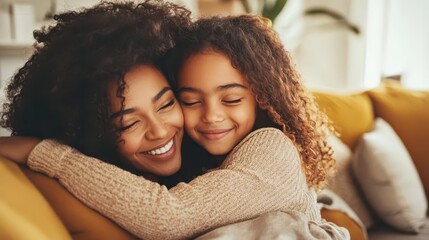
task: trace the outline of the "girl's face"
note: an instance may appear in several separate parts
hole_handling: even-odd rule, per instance
[[[185,128],[190,137],[197,142],[208,151],[211,155],[222,155],[226,154],[242,140],[247,134],[251,132],[255,122],[257,105],[254,97],[244,76],[236,69],[231,64],[230,60],[226,55],[212,51],[206,51],[192,55],[186,60],[183,65],[179,74],[179,99],[181,103],[185,119]]]
[[[111,113],[111,118],[116,127],[122,133],[117,144],[120,154],[135,167],[145,172],[160,176],[166,176],[171,175],[178,171],[181,165],[181,145],[183,134],[183,115],[180,106],[177,102],[173,93],[169,85],[162,74],[157,68],[147,65],[141,65],[133,68],[124,76],[126,87],[123,94],[125,98],[123,111],[121,108],[122,99],[116,96],[117,84],[113,82],[108,89],[108,95],[112,105]]]

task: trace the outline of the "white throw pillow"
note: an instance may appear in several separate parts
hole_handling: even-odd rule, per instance
[[[352,159],[352,163],[353,169],[361,187],[367,199],[380,218],[388,224],[400,230],[416,233],[420,230],[424,223],[427,209],[427,202],[421,181],[410,156],[405,147],[390,125],[381,118],[376,118],[374,130],[363,135],[358,144]]]
[[[339,139],[333,135],[328,136],[328,142],[334,151],[333,156],[336,161],[337,169],[337,174],[333,178],[329,179],[328,188],[334,192],[344,200],[356,213],[361,221],[362,221],[366,228],[370,228],[373,224],[373,218],[364,199],[360,192],[357,188],[357,182],[355,182],[352,171],[351,160],[352,155],[351,151],[347,145],[346,145]]]

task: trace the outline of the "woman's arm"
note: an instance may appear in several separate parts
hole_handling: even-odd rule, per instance
[[[30,153],[33,149],[41,140],[33,137],[11,136],[13,137],[0,137],[0,155],[19,164],[26,164],[28,157]]]
[[[265,212],[279,210],[308,211],[306,203],[313,201],[309,195],[304,174],[302,170],[299,155],[293,144],[281,131],[274,129],[262,129],[252,133],[237,146],[224,162],[219,170],[214,170],[195,179],[188,184],[181,183],[169,190],[165,187],[132,174],[93,158],[85,156],[71,148],[51,141],[45,141],[38,145],[30,156],[28,164],[33,169],[44,172],[53,177],[58,178],[63,185],[85,203],[112,219],[134,234],[145,239],[159,238],[163,239],[191,237],[219,226],[255,217]]]

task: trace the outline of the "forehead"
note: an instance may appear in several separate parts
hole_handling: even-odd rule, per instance
[[[189,58],[185,60],[179,73],[179,87],[193,87],[203,89],[211,89],[223,85],[235,83],[247,86],[248,84],[244,76],[240,71],[233,67],[228,56],[222,53],[211,51],[205,51],[190,56]]]
[[[125,104],[136,101],[143,102],[151,102],[151,99],[161,90],[165,87],[169,85],[164,76],[156,67],[149,65],[140,65],[132,68],[126,73],[124,77],[124,81],[126,85],[122,95],[125,99]],[[108,98],[111,104],[113,109],[120,109],[122,102],[122,98],[117,96],[118,85],[117,82],[111,82],[108,86]]]

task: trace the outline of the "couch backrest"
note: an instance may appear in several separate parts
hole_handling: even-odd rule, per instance
[[[374,121],[374,117],[373,108],[370,99],[366,93],[340,94],[313,91],[316,101],[321,109],[325,112],[332,121],[336,130],[340,135],[340,139],[352,149],[353,149],[357,142],[359,140],[363,133],[370,131],[373,127]]]
[[[363,133],[371,131],[376,117],[382,118],[389,123],[401,139],[409,152],[416,167],[425,189],[426,196],[429,196],[429,91],[417,91],[404,88],[398,81],[390,80],[385,80],[379,87],[363,92],[351,94],[341,94],[328,92],[312,91],[319,106],[328,116],[333,122],[335,128],[340,134],[340,139],[353,150]]]
[[[429,91],[419,91],[403,88],[398,81],[390,80],[386,80],[381,87],[367,91],[366,93],[371,99],[376,117],[380,117],[390,124],[405,145],[417,169],[425,189],[426,196],[429,196]]]

